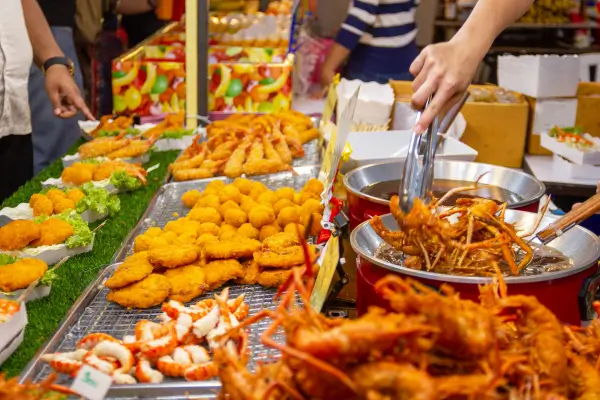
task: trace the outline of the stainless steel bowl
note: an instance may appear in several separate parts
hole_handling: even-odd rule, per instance
[[[434,168],[434,180],[438,179],[474,182],[483,174],[487,172],[479,182],[483,184],[488,184],[502,188],[519,195],[522,199],[508,203],[509,208],[520,208],[536,202],[545,194],[545,187],[543,183],[532,176],[521,171],[482,163],[454,161],[436,161]],[[379,182],[401,179],[404,162],[386,162],[367,165],[353,170],[344,176],[344,184],[348,191],[360,198],[384,205],[390,204],[388,200],[366,194],[362,191],[367,187]]]
[[[529,283],[560,279],[570,276],[589,268],[595,264],[600,257],[600,239],[592,232],[580,226],[576,226],[563,235],[550,243],[549,245],[558,250],[573,261],[573,267],[565,270],[537,275],[521,276],[512,276],[504,278],[507,283]],[[382,238],[377,234],[367,220],[353,230],[350,236],[351,245],[355,252],[373,264],[390,270],[417,278],[455,283],[481,284],[490,283],[492,279],[485,277],[460,276],[436,273],[406,268],[375,257],[375,252],[383,242]],[[524,232],[529,230],[535,225],[537,214],[513,210],[507,210],[505,216],[506,221],[517,224]],[[398,224],[390,213],[381,217],[385,225],[392,230],[398,230]],[[558,218],[553,216],[544,216],[538,231],[544,228]]]

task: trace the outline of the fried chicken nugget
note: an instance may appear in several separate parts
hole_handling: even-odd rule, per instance
[[[68,199],[72,201],[76,206],[79,201],[85,197],[85,194],[81,189],[77,188],[73,188],[69,190],[68,190],[66,194]]]
[[[217,209],[209,207],[194,207],[190,212],[187,217],[192,220],[197,221],[201,223],[211,222],[217,225],[220,225],[222,221],[221,215]]]
[[[53,202],[59,199],[64,199],[68,197],[66,195],[62,190],[54,188],[52,189],[51,189],[46,192],[46,196]]]
[[[290,233],[282,232],[271,236],[265,239],[262,244],[262,248],[265,250],[268,250],[279,253],[292,246],[296,246],[300,245],[300,241],[296,233]]]
[[[186,266],[170,269],[164,272],[164,276],[168,278],[171,288],[170,299],[185,303],[203,294],[209,287],[206,281],[206,275],[203,268],[195,265],[188,265]]]
[[[299,223],[301,215],[300,211],[300,207],[296,206],[289,206],[291,207],[286,207],[282,209],[278,215],[277,219],[277,223],[283,227],[291,223]]]
[[[230,200],[238,204],[240,203],[241,199],[241,194],[240,190],[236,187],[232,185],[227,185],[220,190],[218,195],[221,202],[222,203],[224,203]]]
[[[27,245],[41,236],[41,230],[39,225],[32,221],[28,220],[15,220],[0,228],[0,250],[8,251],[19,250],[27,246]]]
[[[58,218],[50,218],[40,224],[40,237],[29,244],[34,247],[43,246],[50,246],[62,243],[74,233],[74,229],[71,224]]]
[[[161,266],[167,268],[173,268],[191,264],[197,260],[199,255],[199,249],[194,245],[189,245],[185,246],[170,246],[149,250],[148,255],[148,259],[153,266]]]
[[[257,280],[260,273],[260,269],[257,263],[253,260],[248,260],[243,263],[243,267],[244,275],[236,280],[236,283],[244,285],[252,285],[257,283]]]
[[[253,239],[258,239],[259,237],[259,230],[254,227],[249,223],[245,223],[239,227],[237,231],[237,233],[248,238]]]
[[[219,199],[219,196],[215,194],[203,194],[203,195],[198,201],[195,206],[196,207],[210,207],[212,208],[219,209],[221,205],[221,203]]]
[[[253,256],[254,252],[259,251],[261,247],[261,243],[257,240],[244,238],[240,236],[234,241],[230,241],[208,242],[204,244],[204,251],[207,258],[212,259],[248,258]]]
[[[135,308],[146,309],[163,303],[169,295],[171,288],[168,278],[162,275],[156,274],[151,274],[144,279],[120,289],[110,291],[107,295],[107,300],[114,302],[126,308]]]
[[[244,270],[238,260],[232,259],[228,260],[219,260],[210,262],[203,267],[206,277],[206,281],[211,291],[221,286],[230,280],[241,278],[244,274]]]
[[[279,252],[269,251],[265,251],[255,252],[253,255],[254,260],[258,263],[260,267],[267,268],[284,268],[288,269],[297,266],[305,264],[305,258],[302,246],[293,246],[283,249]],[[315,259],[315,250],[313,246],[309,246],[309,251],[312,263]]]
[[[311,178],[305,185],[303,189],[304,192],[310,192],[320,196],[324,189],[324,186],[322,182],[315,178]]]
[[[196,189],[185,192],[182,196],[181,201],[187,208],[191,208],[195,206],[198,201],[201,197],[201,193],[197,190],[194,190]]]
[[[255,228],[259,229],[263,226],[273,224],[275,221],[275,214],[272,208],[270,208],[264,205],[259,205],[249,210],[248,217],[249,221]]]
[[[289,187],[282,187],[284,188],[280,188],[275,191],[275,194],[279,200],[286,199],[290,200],[288,201],[293,201],[295,193],[296,193],[294,189]]]
[[[110,289],[119,289],[144,279],[152,273],[154,268],[148,259],[148,252],[144,251],[145,252],[140,252],[128,257],[120,266],[118,266],[112,276],[105,281],[104,286]]]
[[[223,216],[225,223],[229,224],[237,228],[241,227],[243,224],[247,222],[248,218],[247,214],[243,210],[239,209],[230,209],[225,212]]]
[[[26,288],[33,282],[43,277],[49,267],[44,261],[32,258],[25,258],[19,260],[12,264],[0,266],[0,290],[4,292],[11,292]]]
[[[42,194],[33,194],[30,198],[29,205],[33,212],[34,216],[38,216],[43,215],[49,216],[53,214],[53,204],[51,200],[46,196]]]
[[[298,236],[298,231],[301,236],[304,237],[305,232],[305,228],[303,225],[294,223],[289,223],[291,224],[286,225],[283,232],[287,233],[292,234],[296,237]]]
[[[259,239],[261,241],[263,241],[268,238],[281,232],[281,231],[280,227],[276,224],[271,224],[269,225],[265,225],[260,228]]]
[[[196,245],[201,246],[208,242],[218,242],[219,238],[216,236],[209,233],[202,233],[197,239],[195,243]]]
[[[256,283],[257,283],[264,287],[278,287],[285,282],[292,273],[293,269],[285,270],[276,270],[266,271],[260,272],[256,278]]]
[[[200,224],[198,231],[199,236],[206,233],[216,236],[218,236],[220,231],[220,230],[219,226],[213,223],[209,222],[208,223],[204,223]]]
[[[162,230],[165,232],[173,232],[177,234],[177,236],[187,233],[192,233],[196,236],[200,226],[199,222],[184,217],[178,219],[174,221],[169,221]]]
[[[66,198],[57,198],[53,200],[53,208],[54,214],[59,214],[67,210],[75,210],[76,206],[74,202],[68,198],[64,197]]]
[[[248,179],[244,178],[237,178],[233,181],[232,185],[236,187],[243,195],[248,195],[252,189],[252,183],[253,182]]]

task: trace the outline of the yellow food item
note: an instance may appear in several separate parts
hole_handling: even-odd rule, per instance
[[[250,192],[252,188],[252,183],[253,182],[248,179],[244,178],[236,178],[233,183],[233,187],[234,186],[244,195],[249,195]]]
[[[192,191],[188,191],[183,194],[181,199],[183,203],[186,207],[190,208],[194,207],[201,197],[201,193],[197,190],[190,190]]]
[[[246,213],[242,210],[238,208],[231,208],[226,211],[224,215],[224,222],[238,228],[248,221],[248,217]]]
[[[203,196],[200,198],[196,204],[196,206],[206,207],[210,207],[218,209],[220,208],[221,203],[219,199],[219,196],[215,194],[207,194],[203,193]]]
[[[261,227],[259,235],[259,241],[263,241],[269,237],[281,232],[281,230],[278,225],[271,224],[273,225],[265,225]]]
[[[151,227],[144,233],[144,237],[145,236],[152,238],[160,236],[160,235],[162,232],[162,230],[160,228],[156,227]]]
[[[259,230],[253,226],[249,223],[244,223],[244,224],[240,226],[237,230],[238,234],[242,235],[248,238],[254,239],[258,239],[259,237]]]
[[[188,218],[197,221],[201,223],[211,222],[215,224],[220,225],[222,221],[221,215],[216,208],[208,207],[197,207],[192,209],[188,215]]]
[[[219,209],[221,213],[221,214],[224,218],[226,211],[227,211],[231,209],[240,209],[240,206],[235,202],[231,200],[228,200],[222,204]]]
[[[301,212],[303,215],[306,214],[319,213],[323,213],[324,207],[319,200],[312,198],[308,198],[301,206]]]
[[[277,219],[278,224],[284,227],[291,223],[299,223],[301,214],[300,211],[300,207],[296,206],[291,206],[283,209],[279,212]]]
[[[221,202],[221,203],[225,203],[226,201],[230,200],[238,204],[240,203],[241,198],[241,194],[239,190],[239,189],[232,185],[230,185],[223,187],[219,192],[219,198]]]
[[[262,226],[272,224],[275,222],[275,216],[274,211],[270,208],[266,206],[262,205],[258,205],[250,210],[248,217],[249,221],[255,228],[260,229]]]
[[[298,231],[303,238],[305,233],[305,228],[303,225],[294,223],[289,223],[291,224],[286,225],[284,229],[284,232],[289,234],[298,235]]]
[[[218,235],[220,231],[220,227],[214,223],[210,222],[206,222],[199,225],[197,232],[199,236],[206,233],[216,236],[218,236]]]
[[[289,187],[282,187],[284,188],[280,188],[275,191],[275,194],[279,200],[286,199],[293,201],[295,193],[296,193],[294,189]]]
[[[278,198],[275,194],[274,192],[267,190],[260,194],[257,199],[257,203],[265,205],[271,206],[277,202]]]

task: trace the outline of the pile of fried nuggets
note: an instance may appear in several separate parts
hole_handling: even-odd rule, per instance
[[[320,233],[323,208],[320,202],[320,195],[323,190],[322,183],[312,178],[299,193],[289,187],[271,191],[264,184],[239,177],[230,186],[219,180],[211,181],[202,193],[196,190],[185,193],[181,199],[191,210],[187,216],[170,222],[162,230],[154,226],[135,239],[135,254],[126,259],[104,285],[110,289],[107,299],[128,308],[149,308],[160,304],[168,298],[185,303],[230,281],[245,285],[258,284],[268,287],[277,287],[288,278],[293,267],[304,265],[304,255],[299,237],[306,229],[311,236]],[[315,248],[311,246],[310,250],[313,263],[316,258]]]

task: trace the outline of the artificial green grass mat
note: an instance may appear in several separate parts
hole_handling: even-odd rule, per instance
[[[58,279],[53,283],[51,292],[48,297],[27,303],[28,323],[26,327],[24,341],[13,355],[4,363],[0,369],[10,377],[18,375],[48,338],[53,334],[70,308],[83,291],[97,275],[104,265],[109,264],[114,254],[119,248],[122,242],[144,213],[150,200],[163,182],[168,170],[168,165],[176,159],[178,151],[154,152],[146,166],[160,165],[148,175],[148,185],[136,191],[120,194],[121,210],[116,216],[108,219],[106,224],[96,232],[93,251],[75,256],[57,269]],[[41,182],[51,177],[59,177],[62,170],[62,162],[58,160],[22,187],[9,198],[3,202],[2,207],[12,207],[24,202],[28,202],[31,195],[42,190]],[[100,223],[95,223],[90,226],[94,228]]]

